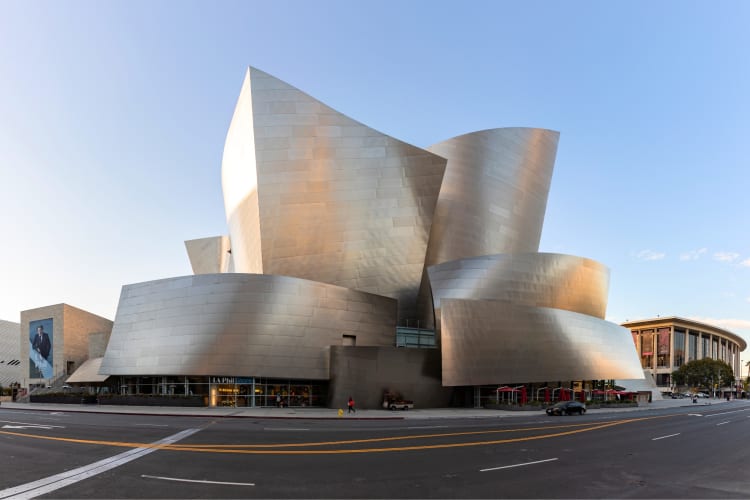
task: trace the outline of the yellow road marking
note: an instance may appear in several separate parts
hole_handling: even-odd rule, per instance
[[[588,426],[591,423],[585,423],[581,424],[576,424],[552,426],[494,430],[471,431],[448,433],[440,433],[373,438],[352,440],[345,440],[322,442],[292,443],[260,444],[250,444],[216,445],[211,444],[203,445],[175,445],[190,448],[268,448],[295,447],[307,447],[336,445],[353,444],[415,439],[435,438],[487,434],[519,432]]]
[[[555,433],[507,439],[426,445],[419,445],[383,448],[342,449],[328,450],[272,450],[267,448],[281,448],[341,445],[439,437],[450,437],[483,434],[518,432],[578,427],[582,427],[589,424],[576,424],[563,426],[477,431],[421,435],[310,443],[291,443],[247,445],[194,445],[138,443],[117,441],[103,441],[38,435],[6,431],[0,431],[0,434],[37,439],[72,443],[134,448],[153,448],[172,451],[214,453],[294,455],[315,454],[336,454],[375,453],[480,446],[503,444],[560,437],[597,430],[633,422],[662,418],[668,418],[676,415],[659,416],[636,418],[613,421],[589,427]]]

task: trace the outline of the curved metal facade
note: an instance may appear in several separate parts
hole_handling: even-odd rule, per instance
[[[453,386],[513,383],[578,380],[595,380],[615,378],[640,379],[643,375],[628,330],[613,323],[589,316],[559,309],[523,306],[504,301],[445,299],[442,303],[442,359],[443,385]]]
[[[123,287],[112,335],[99,372],[110,375],[210,375],[284,377],[306,379],[329,379],[328,346],[342,344],[343,335],[356,336],[356,345],[375,346],[392,346],[396,314],[396,301],[385,297],[290,277],[250,274],[209,274],[152,281]]]
[[[448,159],[448,164],[439,195],[430,237],[426,267],[458,259],[494,254],[534,252],[538,250],[559,136],[559,132],[530,128],[501,128],[481,131],[462,135],[431,146],[429,150]]]
[[[590,259],[569,255],[545,253],[491,255],[453,261],[430,267],[428,271],[437,325],[440,326],[441,300],[449,298],[479,300],[504,300],[520,305],[554,308],[576,312],[603,319],[606,311],[609,282],[609,270],[603,265]]]
[[[20,382],[25,377],[22,377],[20,356],[21,346],[21,324],[0,320],[0,386],[7,387],[12,383]]]
[[[438,199],[425,261],[425,268],[454,260],[497,254],[538,252],[538,250],[559,137],[559,133],[551,130],[530,128],[499,128],[465,134],[430,146],[429,150],[446,158],[448,162]],[[425,326],[439,328],[431,310],[430,289],[427,276],[423,276],[418,301],[419,316]]]
[[[398,299],[401,319],[415,317],[417,297],[433,215],[446,164],[446,159],[383,134],[345,116],[297,89],[257,69],[250,68],[246,76],[227,138],[222,168],[224,192],[235,271],[293,276],[378,294]]]

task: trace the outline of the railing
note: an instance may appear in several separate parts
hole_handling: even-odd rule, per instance
[[[55,387],[59,385],[63,385],[65,381],[69,376],[66,370],[62,370],[49,379],[48,386]]]

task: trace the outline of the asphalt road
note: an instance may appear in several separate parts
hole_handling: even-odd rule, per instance
[[[482,420],[439,419],[418,421],[294,420],[116,415],[0,409],[0,498],[515,498],[749,498],[750,488],[744,466],[750,456],[744,445],[750,438],[750,402],[736,401],[721,405],[560,417],[535,416]]]

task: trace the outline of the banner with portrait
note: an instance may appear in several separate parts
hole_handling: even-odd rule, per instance
[[[669,355],[670,351],[670,328],[659,328],[657,332],[657,351],[659,355]]]
[[[641,356],[653,356],[654,329],[649,330],[645,330],[641,332]]]
[[[49,379],[53,377],[53,321],[50,317],[49,319],[30,321],[29,326],[30,369],[29,374],[29,378],[42,378]]]

